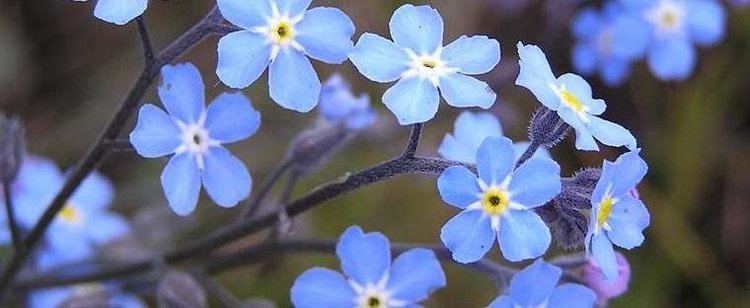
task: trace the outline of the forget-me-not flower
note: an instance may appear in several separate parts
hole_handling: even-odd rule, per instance
[[[723,7],[718,1],[712,0],[618,0],[622,3],[640,15],[642,21],[640,27],[648,29],[649,42],[647,53],[647,62],[651,71],[661,80],[683,80],[690,76],[695,66],[697,55],[696,50],[693,44],[700,46],[711,46],[717,44],[724,35],[726,20],[726,13]],[[630,31],[642,31],[633,26]]]
[[[383,307],[411,307],[428,298],[431,293],[446,285],[446,279],[442,269],[435,255],[431,250],[420,248],[411,249],[401,254],[391,262],[390,241],[382,234],[377,232],[365,233],[357,226],[352,226],[342,234],[336,247],[336,253],[341,262],[341,268],[344,275],[330,269],[318,267],[307,270],[297,278],[291,289],[291,299],[294,306],[299,308],[336,307],[360,307],[364,308]]]
[[[639,155],[639,149],[622,155],[613,163],[605,160],[601,176],[592,194],[591,202],[592,206],[590,223],[585,242],[587,255],[593,259],[601,269],[608,281],[614,282],[618,275],[618,269],[613,244],[626,249],[631,249],[641,245],[644,239],[642,232],[650,224],[650,216],[643,202],[633,196],[631,192],[646,174],[648,168],[645,162]]]
[[[462,210],[459,214],[448,221],[441,231],[441,240],[452,253],[454,260],[461,263],[469,263],[479,260],[489,251],[497,237],[502,255],[508,260],[514,262],[541,256],[547,249],[551,240],[550,230],[543,221],[533,210],[554,198],[561,191],[560,166],[549,158],[533,157],[514,170],[516,161],[514,148],[510,139],[503,137],[488,137],[481,145],[476,156],[478,177],[468,169],[462,166],[453,166],[445,170],[438,179],[438,191],[445,202]]]
[[[549,307],[553,308],[560,307],[574,307],[579,308],[594,307],[596,296],[592,290],[582,285],[574,283],[568,283],[557,285],[562,275],[562,270],[558,267],[546,262],[542,259],[538,259],[533,263],[513,276],[510,282],[507,295],[503,295],[494,300],[489,306],[491,308],[526,308]]]
[[[453,134],[447,133],[437,151],[444,158],[471,164],[475,164],[478,150],[484,140],[489,137],[498,137],[503,136],[501,123],[497,117],[488,112],[478,112],[464,111],[459,115],[454,124],[454,129]],[[516,157],[520,157],[525,152],[529,145],[529,142],[514,142]],[[550,157],[548,152],[545,148],[540,148],[535,152],[534,156]]]
[[[94,16],[107,22],[119,25],[124,25],[144,13],[148,4],[148,0],[97,0],[97,3],[94,9]],[[87,0],[74,0],[77,1],[89,1]]]
[[[236,142],[247,138],[256,132],[260,125],[260,115],[252,106],[250,100],[238,92],[221,94],[206,108],[204,102],[204,85],[198,69],[190,63],[175,65],[167,65],[162,68],[163,81],[158,90],[158,94],[168,113],[152,104],[145,104],[140,110],[137,124],[129,139],[140,156],[152,158],[173,154],[161,175],[161,180],[165,195],[173,211],[179,215],[188,215],[193,211],[197,203],[202,182],[209,196],[221,207],[231,207],[250,195],[252,181],[247,168],[239,159],[231,154],[222,144]]]
[[[519,54],[520,73],[515,83],[530,90],[545,107],[556,112],[564,121],[575,129],[576,135],[576,149],[598,152],[599,148],[594,138],[606,145],[618,147],[625,146],[631,149],[636,147],[635,137],[625,128],[615,123],[604,120],[598,117],[606,110],[606,104],[602,99],[592,99],[592,90],[589,84],[581,77],[575,74],[567,73],[555,78],[545,55],[540,48],[534,45],[523,45],[520,41],[517,45]]]
[[[480,107],[486,109],[494,104],[496,95],[489,85],[468,75],[485,74],[496,66],[500,60],[500,48],[498,42],[485,36],[463,36],[443,47],[443,19],[436,10],[428,6],[415,6],[407,4],[398,8],[394,13],[389,24],[392,41],[371,33],[365,33],[360,38],[349,57],[361,74],[373,81],[384,83],[399,80],[396,84],[387,90],[382,97],[383,102],[394,114],[401,125],[425,122],[433,118],[437,112],[440,99],[438,89],[449,105],[456,107]]]
[[[348,129],[356,131],[362,130],[373,124],[377,118],[377,114],[372,108],[370,102],[370,97],[366,94],[362,94],[356,98],[352,93],[350,84],[339,74],[335,74],[324,82],[321,92],[319,106],[320,114],[325,121],[332,123],[343,123]]]
[[[588,76],[598,72],[605,84],[612,86],[620,85],[630,73],[630,67],[632,62],[644,56],[648,42],[648,29],[640,26],[640,17],[629,10],[624,9],[617,1],[607,3],[600,11],[591,7],[585,8],[578,13],[572,23],[572,31],[577,43],[572,48],[572,61],[576,71]]]
[[[78,307],[74,305],[64,305],[71,304],[77,299],[84,301],[84,303],[91,303],[91,297],[103,297],[106,307],[129,308],[143,308],[148,307],[141,300],[132,294],[124,293],[116,287],[94,283],[85,284],[61,287],[47,288],[36,290],[30,293],[27,300],[28,307],[33,308],[68,307]],[[88,297],[89,301],[85,301]]]
[[[269,67],[269,89],[271,98],[282,107],[301,112],[308,112],[317,104],[321,88],[319,79],[308,57],[331,64],[338,64],[344,62],[353,47],[351,38],[355,30],[354,24],[348,16],[339,9],[326,7],[318,7],[307,10],[312,0],[218,0],[217,4],[221,13],[229,22],[242,28],[221,38],[218,44],[218,64],[216,72],[222,82],[231,88],[245,88],[252,83]]]
[[[610,299],[618,297],[625,293],[628,289],[631,269],[627,260],[623,254],[615,252],[618,271],[618,278],[613,282],[607,280],[599,266],[593,260],[589,260],[583,267],[581,271],[581,278],[583,282],[597,294],[597,305],[604,307]]]

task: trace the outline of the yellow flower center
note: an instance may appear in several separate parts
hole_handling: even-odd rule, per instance
[[[481,202],[482,208],[486,213],[490,215],[495,216],[502,214],[507,208],[510,202],[510,199],[506,190],[495,187],[489,187],[483,194]]]
[[[382,307],[382,302],[379,298],[375,296],[372,296],[368,298],[366,304],[366,308],[378,308]]]
[[[601,201],[599,209],[597,215],[597,224],[600,228],[606,223],[609,218],[611,214],[612,208],[614,204],[614,200],[611,197],[607,196]]]
[[[563,103],[565,104],[577,112],[579,112],[583,111],[584,107],[584,106],[580,100],[574,94],[567,90],[561,90],[559,94],[559,96]]]
[[[433,59],[425,59],[422,61],[422,65],[426,68],[433,69],[438,66],[438,62]]]
[[[283,45],[287,44],[292,41],[295,34],[294,31],[293,24],[286,20],[280,20],[275,26],[270,28],[270,35],[273,40],[276,44]]]
[[[67,223],[78,223],[81,219],[81,215],[78,210],[77,210],[73,204],[68,203],[64,208],[60,211],[59,216],[61,220]]]
[[[666,11],[662,14],[661,19],[661,21],[662,25],[666,28],[670,28],[674,27],[677,23],[678,21],[678,17],[676,13],[672,11]]]

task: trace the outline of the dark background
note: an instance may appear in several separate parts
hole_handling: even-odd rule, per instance
[[[619,88],[607,88],[595,77],[589,78],[596,96],[608,101],[605,117],[628,127],[637,137],[651,170],[639,190],[653,217],[643,246],[626,254],[634,268],[629,293],[611,303],[615,307],[750,306],[750,205],[750,107],[747,97],[750,93],[750,9],[729,7],[726,37],[717,47],[702,49],[694,75],[685,82],[661,82],[651,75],[643,62],[637,63],[628,81]],[[93,2],[3,0],[0,12],[0,110],[24,119],[30,152],[52,158],[63,168],[69,168],[91,145],[119,105],[142,65],[134,22],[120,28],[93,18]],[[500,66],[486,76],[500,97],[491,111],[501,117],[505,133],[516,140],[525,139],[525,126],[537,103],[529,92],[513,85],[518,70],[515,45],[518,40],[538,44],[546,51],[556,75],[571,71],[569,20],[579,5],[563,0],[537,1],[413,1],[436,6],[445,20],[445,44],[462,34],[485,34],[500,40],[503,56]],[[299,216],[292,237],[337,237],[348,225],[357,224],[369,231],[379,230],[397,242],[439,243],[438,230],[455,211],[440,200],[433,176],[405,176],[359,190]],[[134,219],[137,241],[158,252],[232,222],[240,209],[220,209],[203,195],[197,213],[181,219],[168,210],[158,179],[166,160],[144,160],[132,152],[111,154],[100,169],[117,185],[118,193],[113,209]],[[380,114],[380,121],[343,149],[326,168],[304,179],[295,191],[298,196],[322,183],[398,154],[409,130],[399,126],[378,99],[389,85],[372,83],[359,76],[350,63],[334,66],[313,62],[322,80],[336,70],[353,80],[355,92],[368,92]],[[249,167],[257,186],[284,154],[289,140],[315,120],[316,114],[300,114],[282,109],[269,100],[265,75],[244,91],[262,113],[262,127],[254,137],[230,147]],[[337,260],[331,255],[285,257],[276,267],[246,267],[218,276],[219,281],[239,297],[267,297],[281,306],[288,306],[288,290],[297,275],[310,266],[321,265],[338,268]],[[145,16],[156,48],[162,48],[199,20],[215,3],[208,0],[151,1]],[[432,307],[486,306],[497,294],[491,281],[469,270],[445,263],[448,274],[448,287],[436,293],[426,305]],[[312,6],[335,5],[351,16],[357,27],[356,37],[366,31],[388,36],[387,22],[400,1],[362,0],[354,1],[314,1]],[[227,89],[215,75],[217,37],[210,37],[177,61],[191,61],[202,70],[209,100]],[[570,138],[552,151],[566,176],[582,167],[600,165],[603,158],[613,160],[620,151],[605,147],[601,153],[575,152]],[[460,110],[443,105],[437,117],[428,123],[419,153],[432,156]],[[143,100],[158,103],[154,85]],[[252,237],[235,245],[242,246],[258,241]],[[562,252],[552,248],[549,257]],[[499,259],[495,249],[489,256]]]

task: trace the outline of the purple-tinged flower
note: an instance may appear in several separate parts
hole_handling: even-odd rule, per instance
[[[582,279],[585,284],[596,292],[597,296],[597,303],[604,307],[609,299],[618,297],[625,293],[628,289],[631,269],[626,257],[617,251],[616,253],[618,277],[614,282],[608,282],[601,269],[592,259],[582,268]]]

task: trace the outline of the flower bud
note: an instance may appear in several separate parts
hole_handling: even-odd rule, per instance
[[[618,252],[615,252],[618,269],[618,278],[613,282],[609,283],[601,270],[593,260],[589,260],[587,264],[582,269],[582,279],[584,283],[597,293],[597,302],[598,306],[605,306],[610,299],[621,296],[623,294],[627,291],[630,278],[630,266],[625,256]]]
[[[25,147],[23,126],[19,120],[15,118],[7,118],[0,113],[0,181],[7,182],[12,182],[16,177],[22,164],[25,154]]]
[[[322,122],[317,125],[309,129],[305,130],[292,140],[287,155],[287,159],[291,159],[294,163],[296,168],[304,173],[310,172],[317,167],[326,163],[332,155],[336,152],[353,137],[356,133],[349,130],[341,124],[333,124]]]
[[[532,116],[528,130],[528,135],[531,142],[539,144],[544,147],[548,148],[552,147],[565,138],[569,127],[557,114],[557,113],[541,106]]]
[[[207,307],[207,301],[205,292],[202,287],[198,284],[190,274],[184,272],[174,271],[169,271],[161,280],[157,288],[157,299],[161,307],[173,307],[196,308]]]

